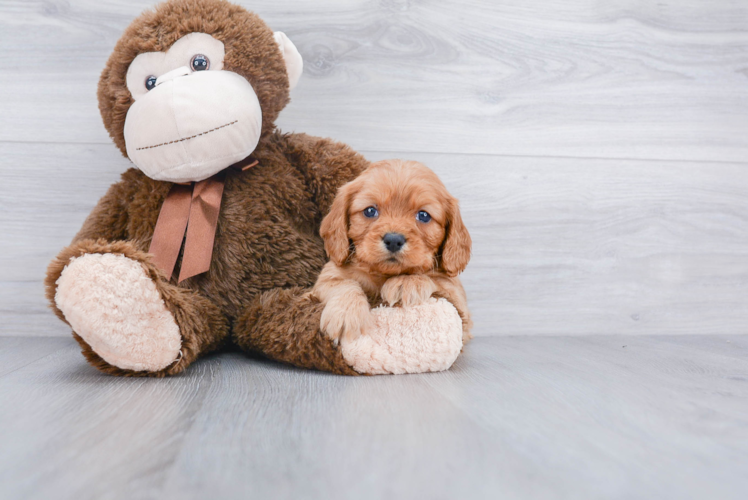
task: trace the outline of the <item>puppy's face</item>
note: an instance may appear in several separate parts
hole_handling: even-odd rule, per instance
[[[425,272],[440,270],[454,276],[465,268],[470,254],[470,237],[461,220],[457,203],[434,173],[420,163],[391,160],[372,164],[360,177],[341,188],[328,216],[323,220],[320,233],[325,240],[326,249],[332,260],[341,265],[347,261],[363,267],[372,272],[388,275]],[[355,250],[351,255],[351,245]]]

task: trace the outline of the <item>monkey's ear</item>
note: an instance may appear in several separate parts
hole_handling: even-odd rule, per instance
[[[303,61],[301,56],[294,44],[291,41],[283,32],[277,31],[274,35],[275,40],[278,45],[285,62],[288,76],[289,78],[289,90],[291,90],[295,87],[299,80],[303,71]]]

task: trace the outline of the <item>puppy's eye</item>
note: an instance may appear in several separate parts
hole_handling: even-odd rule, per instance
[[[365,217],[369,218],[373,218],[378,216],[378,211],[375,207],[371,206],[364,209],[363,214]]]
[[[421,222],[426,223],[428,223],[431,219],[431,217],[429,213],[425,211],[419,211],[417,214],[416,219]]]
[[[190,64],[193,71],[200,71],[209,69],[209,60],[206,56],[201,54],[198,54],[192,57],[191,64]]]
[[[145,84],[146,89],[150,91],[154,88],[155,88],[156,84],[157,77],[152,75],[146,79]]]

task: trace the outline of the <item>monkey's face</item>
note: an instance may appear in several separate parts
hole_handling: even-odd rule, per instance
[[[257,145],[263,130],[261,103],[253,87],[245,77],[224,68],[225,47],[223,42],[206,33],[191,33],[177,40],[166,52],[148,52],[139,54],[129,66],[126,76],[126,86],[135,102],[128,109],[124,126],[124,137],[128,157],[147,175],[153,179],[174,182],[200,181],[249,156]],[[301,58],[296,49],[284,34],[277,32],[274,37],[284,59],[291,86],[295,84],[301,72]]]

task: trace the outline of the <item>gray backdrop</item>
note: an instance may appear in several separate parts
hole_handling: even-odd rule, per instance
[[[238,1],[261,15],[273,29],[287,32],[305,58],[304,74],[279,122],[281,129],[333,137],[354,147],[372,160],[395,157],[419,160],[434,168],[459,199],[474,240],[474,257],[464,277],[479,336],[553,334],[685,334],[746,333],[748,315],[748,3],[728,0],[685,0],[664,4],[644,0],[474,1],[348,1],[285,2],[273,1]],[[42,280],[48,261],[70,240],[99,197],[129,164],[114,147],[100,121],[95,94],[99,74],[116,40],[132,19],[153,2],[122,0],[2,0],[0,7],[0,229],[0,335],[27,336],[69,335],[69,329],[51,315],[43,298]]]

